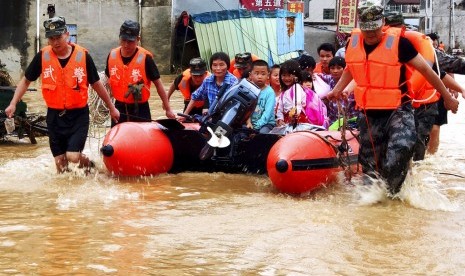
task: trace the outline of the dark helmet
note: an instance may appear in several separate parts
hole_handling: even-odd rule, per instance
[[[383,23],[382,21],[384,8],[380,3],[376,1],[369,0],[363,1],[363,0],[359,2],[358,9],[359,28],[363,31],[368,31],[375,30],[381,28]]]
[[[404,25],[404,19],[402,13],[399,11],[389,11],[384,14],[385,20],[385,24],[389,26],[399,26]]]
[[[439,36],[436,32],[432,32],[434,33],[430,33],[426,35],[426,36],[430,37],[433,41],[435,40],[439,40],[440,37]]]
[[[190,68],[190,71],[192,75],[202,75],[206,72],[207,68],[206,62],[200,58],[194,58],[192,59],[191,59],[189,64]]]
[[[67,32],[66,19],[62,16],[58,16],[56,17],[50,18],[44,21],[45,33],[46,38],[51,38],[49,37],[60,35]]]
[[[250,63],[251,65],[252,61],[251,53],[247,52],[243,53],[240,53],[235,55],[235,62],[234,67],[237,68],[246,68]]]

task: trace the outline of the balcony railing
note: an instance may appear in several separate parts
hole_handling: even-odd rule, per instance
[[[420,5],[388,5],[387,7],[386,5],[385,11],[399,11],[403,13],[405,15],[412,15],[419,14],[420,12]]]

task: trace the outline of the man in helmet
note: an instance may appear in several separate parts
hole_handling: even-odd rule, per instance
[[[207,70],[207,66],[205,61],[200,58],[194,58],[190,60],[189,69],[187,69],[174,80],[169,89],[168,94],[168,99],[170,99],[174,91],[178,90],[182,93],[184,101],[184,107],[183,112],[185,111],[191,99],[191,95],[202,83],[205,78],[211,74]],[[202,115],[202,111],[204,106],[204,102],[200,100],[189,113],[190,116],[195,114]]]
[[[69,35],[65,19],[62,15],[44,20],[45,35],[49,43],[36,54],[26,70],[25,74],[18,84],[13,98],[5,111],[6,115],[11,118],[15,112],[17,102],[22,98],[31,82],[41,78],[42,90],[42,95],[47,106],[47,124],[50,148],[55,161],[58,173],[67,172],[69,163],[74,163],[81,167],[91,168],[94,163],[82,153],[87,137],[89,126],[88,88],[90,84],[109,109],[112,120],[118,121],[120,114],[113,104],[104,86],[100,80],[97,70],[93,61],[87,50],[77,44],[69,43]]]
[[[400,190],[407,174],[416,138],[414,115],[407,84],[406,86],[405,65],[408,64],[420,72],[441,94],[444,98],[446,107],[454,112],[458,110],[458,101],[452,97],[436,74],[406,38],[401,37],[401,30],[397,28],[388,29],[385,33],[382,28],[384,25],[383,6],[378,2],[367,1],[359,3],[358,13],[360,29],[353,29],[346,53],[347,67],[336,86],[328,96],[329,100],[342,98],[343,90],[353,78],[357,84],[354,93],[356,104],[361,110],[359,122],[360,138],[359,162],[361,163],[364,175],[364,182],[369,185],[372,178],[379,178],[386,183],[391,196],[395,196]]]
[[[151,121],[151,114],[149,105],[150,91],[151,84],[153,83],[162,102],[163,108],[167,117],[172,118],[176,117],[169,104],[160,76],[158,69],[154,61],[152,53],[142,47],[138,46],[140,39],[140,24],[132,20],[125,20],[120,28],[119,35],[119,42],[120,46],[111,50],[108,56],[105,72],[109,78],[109,82],[115,101],[115,105],[120,112],[121,116],[120,122],[130,121],[137,122],[144,122]],[[116,124],[112,122],[112,127]]]
[[[243,78],[247,78],[252,66],[252,63],[254,60],[250,52],[246,52],[244,53],[239,53],[235,55],[235,57],[233,65],[234,69],[233,68],[232,74],[239,80]]]

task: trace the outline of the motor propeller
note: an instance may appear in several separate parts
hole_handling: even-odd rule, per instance
[[[215,132],[209,127],[207,127],[208,132],[211,134],[211,137],[207,142],[211,147],[224,148],[230,145],[230,140],[228,137],[217,131]]]

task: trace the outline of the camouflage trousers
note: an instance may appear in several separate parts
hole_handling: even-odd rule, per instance
[[[414,161],[423,160],[425,156],[426,150],[427,144],[428,146],[429,136],[432,128],[436,117],[439,113],[438,112],[437,103],[428,104],[422,105],[414,110],[415,124],[417,135],[417,139],[414,147],[413,158]]]
[[[362,167],[363,173],[371,177],[376,178],[380,176],[386,181],[389,190],[392,195],[397,194],[400,190],[407,174],[409,167],[409,163],[413,153],[413,148],[417,139],[413,109],[409,102],[392,111],[381,115],[369,113],[368,115],[362,112],[359,120],[360,140],[359,161]]]

